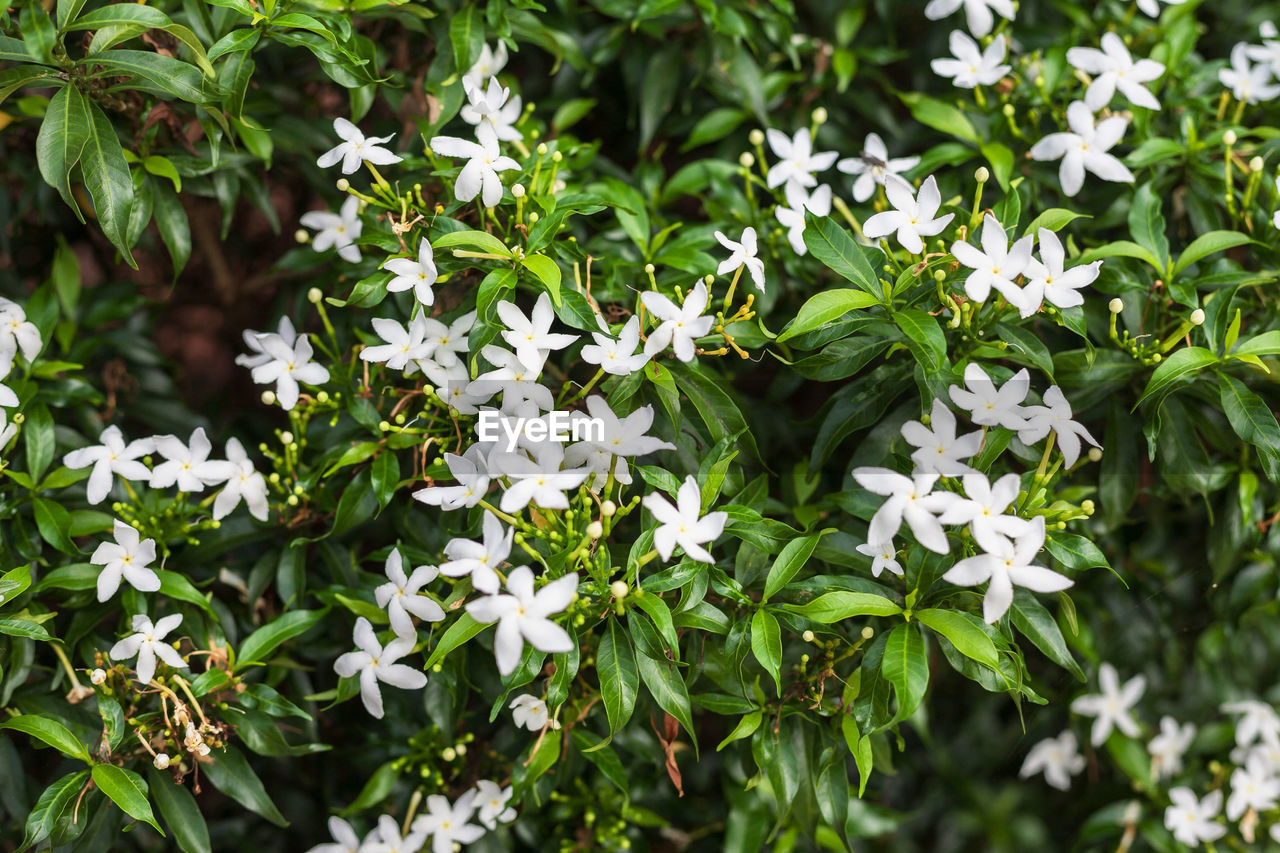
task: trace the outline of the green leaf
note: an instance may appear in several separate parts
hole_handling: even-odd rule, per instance
[[[901,607],[890,600],[880,595],[840,590],[826,593],[803,605],[783,604],[788,610],[813,622],[821,624],[830,624],[855,616],[890,616],[902,613]]]
[[[184,786],[175,782],[172,777],[153,769],[148,769],[147,776],[150,794],[155,801],[161,816],[183,853],[211,853],[211,844],[206,822],[191,792]]]
[[[1251,238],[1244,234],[1235,231],[1215,230],[1199,236],[1181,253],[1173,268],[1174,277],[1190,265],[1212,254],[1252,242]]]
[[[1023,231],[1023,236],[1032,235],[1038,235],[1038,231],[1042,228],[1056,232],[1077,218],[1092,218],[1085,214],[1078,213],[1068,209],[1056,208],[1050,208],[1033,219]]]
[[[644,654],[637,657],[638,670],[642,681],[659,706],[677,720],[687,732],[697,751],[697,744],[692,721],[691,710],[687,688],[675,664],[657,661]]]
[[[23,431],[28,472],[34,481],[39,481],[52,461],[55,450],[54,420],[48,408],[44,403],[33,403],[25,410],[26,420]]]
[[[1185,377],[1199,371],[1208,366],[1218,362],[1218,357],[1210,350],[1202,347],[1193,346],[1180,348],[1163,360],[1156,368],[1138,402],[1140,404],[1158,394],[1162,395],[1171,389],[1173,385]]]
[[[170,256],[175,280],[185,267],[192,251],[192,240],[187,213],[177,194],[170,186],[157,183],[153,188],[153,202],[154,220],[162,240]],[[149,157],[148,164],[158,158]]]
[[[881,669],[882,674],[894,687],[898,700],[898,710],[895,719],[900,720],[910,716],[920,704],[928,685],[929,671],[925,643],[919,632],[910,624],[902,624],[891,630],[886,642]]]
[[[1086,677],[1071,653],[1056,621],[1046,608],[1027,590],[1017,589],[1011,610],[1011,620],[1014,627],[1052,661],[1069,670],[1079,682],[1086,682]]]
[[[355,800],[345,809],[340,813],[343,817],[372,807],[380,803],[390,795],[403,772],[397,759],[382,764],[369,779]]]
[[[777,688],[777,696],[781,698],[781,689],[780,670],[782,654],[780,627],[776,617],[762,609],[754,613],[751,622],[751,633],[752,651],[767,673],[771,675]]]
[[[511,250],[496,237],[483,231],[471,230],[462,230],[448,233],[432,241],[433,250],[438,250],[442,248],[469,247],[491,254],[496,254],[506,258],[511,256]]]
[[[1045,543],[1046,550],[1067,569],[1082,570],[1095,567],[1109,567],[1109,563],[1100,549],[1091,541],[1082,536],[1074,534],[1055,532],[1049,536]]]
[[[41,624],[24,619],[0,617],[0,635],[14,636],[41,641],[49,641],[53,639],[47,630]]]
[[[26,86],[48,87],[58,85],[64,82],[52,69],[36,66],[21,66],[0,71],[0,104],[4,103],[13,93]]]
[[[151,91],[159,95],[173,97],[190,103],[213,105],[211,100],[204,90],[204,76],[198,68],[184,61],[153,52],[122,49],[115,49],[90,56],[81,62],[101,66],[109,71],[135,78],[130,87]]]
[[[1249,355],[1256,356],[1280,354],[1280,331],[1269,331],[1250,338],[1238,343],[1231,354],[1236,356]]]
[[[242,753],[229,745],[223,751],[212,753],[212,762],[201,762],[201,769],[212,784],[219,790],[252,811],[281,827],[287,827],[288,823],[278,810],[267,793],[261,781],[251,768]]]
[[[684,152],[705,144],[719,140],[726,136],[739,126],[745,120],[747,113],[740,109],[731,107],[721,107],[712,110],[699,119],[690,132],[688,137],[680,150]]]
[[[482,632],[491,623],[479,623],[467,613],[463,612],[453,624],[442,635],[423,666],[424,670],[429,670],[449,653],[460,646],[468,640]]]
[[[790,541],[777,556],[769,570],[766,580],[762,601],[766,601],[784,587],[803,567],[815,549],[822,535],[834,531],[829,528]]]
[[[235,666],[237,670],[254,662],[263,663],[273,650],[284,642],[305,632],[321,622],[328,609],[311,611],[297,610],[288,612],[255,631],[244,640],[237,654]]]
[[[918,122],[941,132],[953,136],[975,145],[980,145],[982,141],[973,124],[958,108],[933,98],[915,92],[899,94],[900,99],[906,104]]]
[[[470,3],[452,17],[449,27],[450,41],[453,47],[456,70],[461,74],[467,72],[479,57],[484,44],[484,23],[482,19],[482,11],[478,3]]]
[[[525,268],[529,269],[545,286],[556,306],[561,304],[561,287],[562,273],[556,262],[549,257],[535,254],[526,256],[522,262]]]
[[[385,509],[393,495],[400,478],[399,463],[395,452],[389,449],[385,449],[375,457],[371,467],[371,485],[375,496],[381,509]]]
[[[1165,268],[1157,257],[1149,249],[1130,241],[1116,241],[1088,250],[1081,255],[1080,263],[1087,263],[1100,259],[1111,257],[1128,257],[1141,260],[1153,267],[1157,272],[1162,274]]]
[[[808,299],[801,308],[794,321],[778,336],[777,341],[781,343],[801,334],[811,331],[838,319],[854,310],[879,304],[877,299],[869,293],[851,289],[836,289],[819,293]]]
[[[1014,164],[1014,156],[1012,151],[1006,146],[1000,143],[990,142],[981,145],[980,149],[983,155],[991,164],[991,172],[1003,190],[1008,192]]]
[[[106,114],[93,102],[88,104],[88,133],[81,157],[81,167],[85,184],[93,200],[96,214],[102,231],[121,253],[130,266],[137,268],[126,237],[127,229],[134,198],[133,183],[118,137]]]
[[[803,234],[805,245],[816,258],[842,277],[856,284],[879,302],[883,296],[878,274],[867,256],[867,252],[879,250],[865,250],[852,240],[847,232],[829,216],[821,218],[808,216]]]
[[[136,820],[148,823],[163,836],[165,834],[156,821],[147,796],[147,786],[143,779],[135,772],[108,764],[95,764],[92,769],[92,779],[99,789],[128,815]]]
[[[998,653],[992,640],[973,617],[958,611],[937,609],[927,609],[913,613],[913,618],[947,638],[960,653],[980,663],[993,668],[998,667]]]
[[[90,776],[90,770],[83,770],[65,775],[54,782],[44,790],[27,816],[22,846],[18,849],[24,849],[39,844],[50,836],[67,808],[77,796]]]
[[[216,618],[216,614],[206,598],[185,576],[173,571],[161,569],[155,569],[156,573],[160,579],[161,585],[159,590],[160,594],[195,605]]]
[[[64,31],[98,30],[109,26],[130,25],[139,25],[154,29],[160,29],[171,23],[171,19],[163,12],[151,6],[133,4],[115,3],[94,10],[63,26]]]
[[[84,218],[70,189],[69,176],[72,169],[80,159],[91,131],[91,118],[86,101],[73,83],[62,87],[50,101],[36,141],[37,164],[45,182],[56,189],[65,202],[83,223]]]
[[[1280,454],[1280,427],[1274,414],[1264,400],[1235,377],[1222,372],[1219,376],[1219,392],[1223,410],[1237,435],[1243,440],[1267,451]]]
[[[56,749],[69,757],[77,758],[87,763],[91,763],[88,749],[61,723],[43,716],[26,714],[12,717],[0,723],[0,730],[7,729],[22,732]]]
[[[894,313],[893,320],[908,338],[908,345],[919,364],[928,371],[938,371],[947,365],[947,346],[945,334],[936,318],[919,309],[906,309]]]
[[[31,585],[31,565],[27,564],[10,570],[0,576],[0,604],[9,602],[22,594]]]
[[[763,711],[756,710],[748,713],[743,716],[733,730],[717,747],[718,752],[730,743],[750,736],[759,728],[763,719]]]
[[[1150,252],[1158,260],[1157,268],[1162,272],[1167,269],[1169,262],[1169,244],[1165,233],[1166,223],[1162,210],[1163,198],[1154,190],[1154,183],[1147,183],[1137,190],[1130,206],[1128,220],[1131,233],[1136,243]]]
[[[617,619],[610,617],[607,629],[601,639],[596,656],[596,666],[603,702],[609,722],[611,736],[621,729],[632,715],[638,691],[639,677],[634,653],[629,636],[620,626]]]
[[[20,29],[26,49],[30,57],[36,61],[52,64],[52,50],[57,40],[53,22],[41,3],[28,3],[23,5],[19,14]]]

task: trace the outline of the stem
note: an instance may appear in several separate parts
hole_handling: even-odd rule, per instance
[[[1044,480],[1046,476],[1046,471],[1051,454],[1056,442],[1056,432],[1050,431],[1042,458],[1039,464],[1034,480],[1038,483]]]
[[[511,515],[501,511],[483,499],[479,501],[479,505],[499,518],[509,524],[514,525],[518,525],[518,519]]]
[[[62,666],[67,673],[73,688],[81,688],[75,670],[66,654],[59,644],[53,642],[52,647]]]
[[[728,310],[731,303],[738,282],[740,278],[745,265],[737,268],[734,273],[731,283],[722,303],[724,312]]]
[[[600,368],[596,373],[580,391],[575,396],[568,400],[567,405],[571,405],[578,400],[585,396],[605,374],[604,368]]]

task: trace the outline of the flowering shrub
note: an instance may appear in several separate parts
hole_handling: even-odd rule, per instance
[[[434,851],[510,849],[1143,849],[1280,844],[1280,719],[1273,707],[1280,426],[1273,413],[1280,327],[1275,308],[1280,34],[1238,2],[825,4],[477,3],[23,3],[0,14],[0,128],[7,164],[0,307],[0,799],[4,849]]]

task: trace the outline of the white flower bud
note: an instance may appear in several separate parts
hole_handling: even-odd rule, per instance
[[[757,146],[763,144],[765,137],[764,132],[758,129],[754,129],[749,134],[749,140],[752,145]]]
[[[276,396],[274,392],[270,390],[267,390],[261,393],[261,399],[264,404],[269,406],[275,404],[276,400]]]
[[[311,236],[307,230],[299,228],[295,232],[295,241],[300,244],[305,244],[309,242],[311,238]]]
[[[750,152],[743,152],[740,156],[738,161],[743,168],[749,169],[754,165],[755,161],[754,155]]]
[[[598,540],[603,534],[603,529],[601,523],[598,521],[591,521],[586,529],[586,533],[589,538],[593,540]]]
[[[322,290],[316,287],[308,289],[307,300],[313,304],[317,304],[321,302],[323,298],[323,294]]]
[[[1091,448],[1087,454],[1090,461],[1097,462],[1101,460],[1103,454],[1101,449],[1097,448]]]
[[[1238,137],[1234,130],[1229,130],[1224,133],[1223,141],[1226,146],[1232,146],[1236,144]]]
[[[90,680],[93,685],[101,685],[106,681],[107,675],[105,671],[100,668],[95,668],[90,675]]]
[[[518,199],[523,198],[526,194],[526,190],[522,184],[516,183],[511,188],[511,192],[514,198]]]
[[[164,752],[156,754],[153,760],[153,766],[158,770],[166,770],[170,765],[170,757]]]
[[[545,143],[541,143],[536,147],[536,152],[541,155],[545,155],[549,149]]]
[[[802,633],[802,638],[804,642],[811,643],[815,640],[815,633],[811,630],[807,630]]]
[[[601,512],[604,517],[612,517],[617,512],[617,506],[612,500],[605,500],[601,505]]]
[[[1122,301],[1118,296],[1109,302],[1109,309],[1111,313],[1118,314],[1123,310],[1124,306]]]
[[[451,747],[447,747],[440,753],[444,761],[451,762],[455,760],[457,756],[456,751]]]
[[[625,581],[617,580],[612,583],[610,587],[610,591],[613,596],[620,599],[625,597],[629,592],[629,586]]]
[[[336,183],[336,187],[339,191],[343,192],[347,192],[350,188],[350,183],[348,179],[344,178],[340,178]]]
[[[540,218],[539,214],[535,210],[534,212],[530,212],[529,217],[530,224],[535,224]]]
[[[861,631],[861,635],[864,640],[868,640],[872,638],[875,633],[874,629],[869,626],[865,626]]]
[[[280,438],[281,442],[286,445],[292,444],[294,440],[293,434],[289,431],[285,431],[281,433]]]
[[[1198,326],[1202,325],[1205,320],[1205,313],[1203,309],[1196,308],[1190,315],[1189,320],[1193,325]]]
[[[1263,170],[1265,164],[1263,158],[1259,156],[1256,156],[1249,161],[1249,169],[1253,172],[1259,172]]]
[[[988,169],[985,167],[980,167],[975,171],[974,176],[975,180],[979,183],[986,183],[990,178],[990,173]]]
[[[826,109],[822,107],[818,107],[813,110],[811,114],[812,121],[816,124],[824,124],[828,119],[828,114]]]

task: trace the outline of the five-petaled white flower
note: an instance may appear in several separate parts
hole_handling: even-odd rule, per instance
[[[1110,103],[1117,89],[1135,105],[1155,110],[1160,110],[1160,103],[1144,84],[1154,81],[1164,74],[1165,65],[1150,59],[1133,60],[1122,39],[1115,32],[1106,32],[1101,39],[1101,48],[1073,47],[1067,51],[1067,60],[1074,68],[1094,76],[1086,91],[1084,102],[1090,111],[1097,112]]]
[[[1073,586],[1072,581],[1056,572],[1033,563],[1045,540],[1045,524],[1043,516],[1037,516],[1023,531],[1012,540],[1002,537],[979,543],[988,552],[962,560],[944,574],[942,579],[959,586],[975,586],[984,582],[989,582],[983,601],[984,620],[989,624],[997,621],[1006,613],[1013,601],[1015,585],[1042,593],[1057,592]]]
[[[949,492],[932,492],[938,478],[936,474],[917,473],[909,477],[887,468],[879,467],[860,467],[853,470],[852,475],[857,483],[873,493],[887,498],[874,515],[870,523],[867,536],[869,542],[879,543],[891,540],[898,532],[905,520],[918,541],[928,549],[942,554],[949,553],[949,543],[937,516],[960,500],[959,496]]]
[[[335,247],[340,257],[349,262],[355,263],[361,261],[361,252],[353,242],[362,235],[363,222],[360,218],[360,200],[354,196],[350,196],[343,204],[337,214],[327,211],[308,211],[300,217],[299,221],[302,226],[318,231],[311,243],[313,249],[319,253]]]
[[[424,673],[410,666],[395,662],[412,651],[416,640],[397,637],[384,647],[380,644],[368,619],[360,616],[355,625],[352,635],[358,650],[343,654],[334,663],[335,672],[342,677],[351,677],[358,674],[363,704],[369,714],[378,719],[383,717],[383,703],[379,682],[406,689],[418,689],[425,686],[427,679]]]
[[[645,496],[642,503],[653,515],[659,523],[653,534],[653,545],[664,561],[669,560],[676,547],[681,546],[689,558],[699,562],[714,563],[716,559],[701,545],[713,542],[721,534],[728,519],[727,512],[717,511],[701,515],[701,491],[697,480],[689,475],[678,490],[674,506],[658,492],[653,492]]]
[[[531,731],[540,731],[548,722],[550,715],[545,701],[529,694],[521,694],[513,699],[508,706],[512,713],[512,717],[516,726],[525,728]]]
[[[1185,786],[1169,790],[1169,796],[1172,804],[1165,809],[1164,825],[1179,842],[1194,848],[1205,842],[1212,842],[1226,834],[1226,827],[1214,820],[1222,809],[1223,795],[1222,789],[1214,789],[1198,801],[1193,791]]]
[[[879,543],[869,542],[856,546],[856,550],[862,554],[873,558],[872,569],[873,577],[878,577],[883,571],[887,570],[896,575],[903,576],[904,572],[897,560],[897,555],[893,540],[889,539]]]
[[[1027,778],[1037,773],[1044,773],[1045,781],[1051,786],[1064,791],[1069,790],[1071,777],[1082,771],[1085,766],[1085,759],[1078,751],[1078,741],[1073,731],[1067,729],[1055,737],[1045,738],[1034,745],[1028,753],[1019,772],[1019,778]]]
[[[486,832],[483,828],[470,822],[475,812],[477,791],[473,789],[464,793],[452,804],[442,795],[428,795],[426,802],[426,812],[415,819],[412,825],[414,831],[430,837],[432,853],[453,853],[461,845],[469,844],[479,839]]]
[[[413,498],[429,505],[438,506],[445,510],[451,510],[474,507],[483,499],[490,485],[491,479],[481,448],[477,445],[472,445],[461,455],[450,453],[444,454],[444,460],[451,474],[459,483],[455,486],[433,486],[421,489],[412,494]]]
[[[510,485],[503,494],[499,506],[503,512],[511,513],[521,510],[531,503],[545,509],[569,509],[569,503],[565,493],[580,486],[590,472],[586,467],[565,468],[565,446],[557,442],[544,442],[530,448],[533,458],[513,453],[501,454],[501,473],[509,479]]]
[[[814,153],[812,149],[812,139],[808,128],[800,128],[791,139],[777,129],[766,130],[766,138],[772,151],[780,160],[770,168],[766,176],[766,183],[771,189],[792,181],[804,187],[816,186],[817,181],[813,174],[831,168],[838,156],[838,152],[826,152]]]
[[[865,203],[873,194],[877,184],[883,185],[889,175],[899,175],[915,167],[920,162],[920,157],[889,158],[887,148],[881,137],[875,133],[869,133],[865,140],[862,153],[858,156],[842,159],[835,166],[841,172],[857,176],[852,188],[854,200]]]
[[[1070,132],[1051,133],[1040,140],[1029,150],[1032,158],[1039,161],[1061,160],[1059,178],[1063,193],[1069,197],[1077,195],[1082,186],[1086,171],[1104,180],[1116,182],[1134,182],[1134,175],[1114,156],[1107,153],[1123,136],[1129,122],[1121,116],[1111,116],[1096,123],[1093,114],[1084,102],[1076,101],[1068,106],[1066,114]]]
[[[514,127],[522,112],[522,99],[517,95],[511,98],[509,89],[501,85],[496,78],[490,78],[487,87],[472,85],[464,77],[464,87],[468,102],[461,107],[460,115],[463,120],[473,125],[487,124],[492,127],[498,139],[502,141],[518,141],[523,139],[523,134]]]
[[[280,318],[277,332],[260,332],[249,329],[243,330],[242,335],[243,341],[250,351],[236,356],[235,360],[236,364],[250,369],[273,359],[263,348],[262,338],[279,338],[287,347],[292,347],[297,337],[297,333],[291,319],[286,315]]]
[[[494,639],[494,651],[499,673],[505,676],[513,672],[519,663],[525,641],[538,651],[550,653],[566,653],[573,649],[575,640],[567,631],[546,617],[564,611],[577,595],[578,574],[572,573],[552,581],[538,591],[534,592],[534,575],[526,565],[511,569],[506,581],[507,594],[486,596],[467,602],[466,611],[480,623],[498,623]]]
[[[361,847],[359,853],[419,853],[425,843],[427,834],[414,825],[407,834],[402,834],[399,826],[393,817],[383,814],[379,819],[376,829]]]
[[[644,367],[651,357],[643,351],[637,352],[639,346],[640,320],[639,315],[632,315],[620,331],[616,340],[607,334],[591,332],[594,343],[583,346],[580,355],[585,362],[596,365],[611,375],[627,376]]]
[[[513,794],[513,789],[510,785],[504,788],[490,780],[479,780],[476,784],[476,793],[475,802],[478,807],[478,818],[485,827],[493,831],[499,823],[509,823],[517,817],[516,809],[506,806]]]
[[[526,317],[514,303],[504,300],[497,302],[496,309],[499,317],[508,328],[500,334],[524,364],[540,368],[551,351],[563,349],[577,341],[578,335],[550,332],[555,316],[550,295],[544,291],[539,296],[530,314]]]
[[[930,176],[924,181],[917,194],[913,193],[911,185],[896,175],[886,176],[885,187],[888,198],[895,209],[874,214],[863,225],[863,234],[870,240],[879,239],[895,232],[898,242],[912,254],[921,254],[924,250],[923,237],[938,235],[954,217],[953,212],[940,217],[935,217],[941,205],[941,196],[934,177]]]
[[[795,182],[788,182],[785,188],[785,194],[788,206],[778,205],[775,209],[775,216],[780,225],[788,229],[788,239],[794,251],[801,256],[807,254],[807,247],[803,239],[806,210],[819,217],[825,217],[830,213],[832,202],[832,191],[830,186],[824,184],[809,192]]]
[[[983,434],[980,429],[958,437],[956,417],[942,400],[934,399],[932,406],[929,427],[916,420],[907,421],[901,428],[901,434],[907,443],[918,449],[911,454],[915,473],[936,474],[945,477],[956,477],[971,472],[971,468],[962,461],[977,454],[982,445]]]
[[[969,412],[974,423],[983,426],[999,426],[1016,431],[1027,428],[1024,408],[1020,406],[1030,389],[1030,376],[1025,368],[1015,374],[998,389],[984,369],[976,363],[970,362],[964,370],[964,389],[954,385],[949,388],[950,397],[957,406]]]
[[[392,140],[394,134],[383,137],[367,137],[349,120],[339,117],[334,120],[334,130],[343,141],[337,146],[320,156],[316,164],[322,168],[329,168],[341,161],[342,165],[341,170],[344,174],[353,174],[358,170],[362,161],[377,165],[387,165],[401,162],[403,158],[382,147],[381,144]]]
[[[464,86],[468,80],[473,86],[483,86],[492,77],[497,75],[506,65],[508,61],[508,50],[504,41],[499,40],[496,49],[491,49],[487,43],[483,44],[478,58],[464,76]]]
[[[754,284],[763,293],[765,289],[764,272],[764,263],[757,255],[757,236],[753,227],[747,227],[743,231],[739,242],[732,241],[720,231],[713,232],[716,240],[731,253],[730,257],[721,262],[717,269],[717,275],[722,275],[746,267]]]
[[[253,368],[251,374],[254,382],[260,384],[276,383],[275,394],[283,410],[291,410],[297,403],[300,393],[299,383],[318,385],[328,381],[330,376],[328,369],[312,360],[314,350],[307,334],[300,334],[291,346],[285,343],[283,339],[272,336],[264,336],[259,339],[265,353],[270,356],[270,360]]]
[[[240,441],[233,437],[226,442],[227,461],[221,463],[219,477],[225,481],[225,485],[215,500],[213,508],[213,518],[218,520],[228,515],[243,500],[252,516],[261,521],[266,521],[268,516],[268,487],[264,476],[257,471]]]
[[[147,616],[140,614],[132,616],[131,626],[134,633],[117,642],[107,653],[112,660],[121,661],[137,656],[136,669],[138,680],[144,684],[150,683],[155,673],[157,657],[166,664],[176,669],[184,669],[188,666],[170,643],[164,641],[165,637],[182,622],[182,614],[173,614],[159,619],[154,625]]]
[[[360,354],[360,359],[373,363],[384,363],[388,369],[404,370],[420,360],[430,358],[436,345],[426,341],[426,317],[422,312],[413,317],[407,328],[395,320],[386,318],[374,318],[371,322],[374,330],[386,344],[365,347]]]
[[[675,450],[675,445],[647,434],[653,424],[655,413],[652,405],[643,405],[621,419],[616,415],[603,397],[593,394],[586,401],[587,412],[591,421],[599,427],[595,434],[588,430],[581,442],[572,446],[566,454],[566,459],[571,459],[576,448],[584,446],[599,448],[615,456],[628,457],[642,456],[661,450]]]
[[[392,549],[383,568],[388,581],[375,589],[375,599],[379,607],[387,611],[391,627],[398,638],[415,642],[417,635],[411,616],[415,616],[426,622],[432,623],[442,621],[446,615],[439,604],[428,596],[420,594],[421,588],[439,575],[437,567],[427,565],[416,567],[411,575],[406,575],[403,566],[403,557],[398,549]]]
[[[493,513],[485,512],[483,522],[483,536],[481,542],[460,538],[451,539],[445,546],[444,552],[448,560],[440,566],[440,573],[450,577],[470,576],[473,588],[485,594],[497,594],[501,582],[496,570],[509,557],[513,540],[514,528],[505,526]]]
[[[981,241],[983,252],[965,241],[956,241],[951,247],[951,253],[965,266],[972,270],[963,285],[966,295],[977,303],[985,302],[993,286],[1012,304],[1021,307],[1024,297],[1023,290],[1014,282],[1027,267],[1031,257],[1034,238],[1029,235],[1018,240],[1010,246],[1007,232],[996,218],[987,212],[983,221]],[[1029,311],[1022,316],[1029,316]]]
[[[1249,60],[1249,46],[1243,43],[1235,44],[1230,56],[1230,67],[1219,70],[1219,81],[1232,91],[1232,96],[1238,101],[1254,104],[1264,101],[1269,101],[1280,95],[1280,85],[1271,82],[1273,70],[1267,63],[1252,65]]]
[[[1230,779],[1231,791],[1226,803],[1226,817],[1231,820],[1238,820],[1249,810],[1264,812],[1274,808],[1280,798],[1280,779],[1261,756],[1253,755],[1248,758],[1245,766],[1234,770]]]
[[[114,482],[113,475],[118,475],[124,479],[138,481],[151,479],[151,471],[138,459],[155,451],[154,438],[138,439],[126,444],[119,426],[112,425],[104,429],[99,437],[100,444],[71,451],[63,457],[66,467],[77,469],[93,465],[87,484],[87,499],[90,504],[98,504],[108,496]]]
[[[1085,427],[1074,420],[1070,403],[1057,385],[1049,387],[1043,396],[1044,406],[1027,406],[1022,410],[1028,424],[1018,432],[1020,442],[1029,446],[1039,442],[1052,430],[1055,434],[1067,467],[1074,465],[1080,456],[1082,439],[1094,447],[1101,447]]]
[[[655,291],[644,291],[641,295],[641,302],[661,324],[647,337],[645,352],[649,357],[660,352],[670,345],[678,359],[684,362],[692,361],[695,355],[695,340],[710,333],[714,320],[712,316],[703,316],[709,302],[709,293],[704,283],[700,280],[686,295],[681,306],[677,307],[671,299]]]
[[[346,821],[336,816],[330,816],[327,825],[334,842],[325,842],[310,848],[306,853],[359,853],[363,850],[361,841],[352,826]],[[368,841],[372,844],[376,835],[376,831],[370,834]]]
[[[504,403],[510,406],[514,406],[525,400],[530,400],[542,411],[550,411],[555,407],[550,389],[538,381],[545,361],[542,351],[536,347],[527,349],[524,356],[493,344],[482,347],[481,355],[495,368],[480,375],[466,387],[467,393],[486,399],[501,390]]]
[[[935,74],[952,79],[953,85],[963,88],[997,84],[1010,70],[1011,66],[1004,63],[1008,49],[1004,35],[997,36],[984,50],[969,36],[958,29],[950,33],[949,46],[954,58],[940,58],[932,60],[931,67]]]
[[[102,566],[97,581],[97,593],[99,602],[105,602],[117,592],[122,578],[138,591],[151,592],[159,590],[161,584],[158,574],[149,566],[156,558],[155,540],[151,539],[140,540],[140,534],[135,528],[119,520],[115,520],[113,526],[114,542],[101,542],[90,558],[90,563]]]
[[[434,262],[433,251],[427,238],[422,236],[419,245],[417,260],[396,257],[385,262],[384,267],[395,275],[386,285],[388,292],[398,292],[413,288],[417,301],[425,306],[431,306],[434,302],[433,288],[438,276],[437,268]]]
[[[8,373],[11,368],[14,356],[20,351],[27,361],[33,361],[39,354],[43,345],[38,328],[26,318],[24,309],[13,301],[0,297],[0,377]]]
[[[153,488],[166,488],[175,484],[180,492],[194,493],[203,491],[205,487],[225,481],[225,463],[221,460],[208,459],[212,446],[202,426],[193,431],[187,445],[174,435],[154,436],[155,449],[166,461],[155,466],[151,473],[149,485]]]
[[[938,20],[952,14],[963,6],[966,14],[967,25],[974,36],[981,37],[988,35],[992,30],[994,23],[993,11],[1012,22],[1015,16],[1015,10],[1012,0],[931,0],[925,9],[925,16],[932,20]]]
[[[1152,771],[1156,778],[1172,777],[1181,772],[1183,755],[1189,747],[1196,733],[1196,727],[1191,722],[1181,726],[1175,718],[1165,715],[1160,722],[1160,732],[1152,738],[1148,745],[1148,751],[1152,756]]]
[[[1070,708],[1073,713],[1095,717],[1091,732],[1091,744],[1096,747],[1103,746],[1115,727],[1129,737],[1138,737],[1140,729],[1131,712],[1145,691],[1145,677],[1141,674],[1134,676],[1121,687],[1116,669],[1109,663],[1102,663],[1099,673],[1100,694],[1091,694],[1078,697],[1072,702]]]
[[[1040,259],[1031,258],[1024,271],[1026,282],[1022,289],[1023,306],[1019,306],[1024,318],[1039,309],[1042,301],[1047,301],[1060,308],[1082,306],[1084,299],[1079,290],[1089,285],[1098,278],[1102,264],[1101,260],[1065,269],[1065,250],[1057,235],[1048,229],[1042,228],[1038,231]]]
[[[1006,474],[992,484],[985,474],[974,471],[963,475],[963,485],[967,498],[955,500],[940,517],[942,524],[957,525],[968,524],[975,541],[986,551],[995,552],[1001,550],[1009,538],[1026,534],[1032,526],[1031,521],[1006,513],[1016,499],[1020,489],[1020,476],[1015,473]]]
[[[1255,700],[1242,700],[1222,704],[1220,709],[1223,713],[1242,714],[1236,725],[1235,734],[1237,745],[1243,747],[1251,746],[1258,739],[1280,739],[1280,717],[1271,705]]]
[[[502,201],[503,187],[499,172],[520,168],[519,163],[507,156],[501,154],[496,131],[489,123],[482,123],[476,128],[477,142],[454,137],[437,136],[430,140],[431,151],[441,156],[467,159],[466,163],[457,177],[454,189],[457,200],[463,202],[471,201],[479,195],[484,206],[492,208]]]

